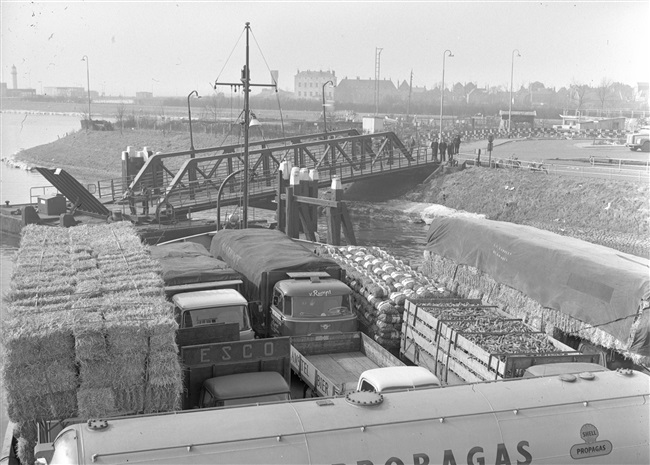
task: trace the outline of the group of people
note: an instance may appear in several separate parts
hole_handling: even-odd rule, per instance
[[[456,135],[450,139],[441,138],[440,142],[435,136],[430,145],[431,150],[432,148],[432,155],[436,160],[439,154],[441,163],[447,161],[445,160],[451,161],[453,160],[453,156],[459,153],[459,149],[461,142],[460,135]]]

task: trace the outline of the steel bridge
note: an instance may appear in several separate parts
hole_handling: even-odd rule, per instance
[[[319,177],[319,187],[329,187],[333,178],[337,177],[344,183],[402,172],[426,165],[433,165],[435,160],[427,160],[425,149],[407,148],[393,132],[385,132],[361,135],[355,128],[340,131],[288,137],[270,140],[253,141],[249,142],[249,206],[274,210],[280,162],[287,161],[293,166],[317,170]],[[244,153],[244,144],[237,144],[171,153],[160,153],[149,157],[144,165],[131,181],[129,187],[136,191],[144,184],[151,189],[152,201],[160,215],[160,209],[172,209],[177,216],[183,216],[189,213],[216,208],[218,201],[221,206],[241,204],[242,200]],[[113,197],[117,201],[121,196],[120,189],[98,183],[99,198]],[[223,187],[219,198],[220,187],[228,177],[228,182]]]

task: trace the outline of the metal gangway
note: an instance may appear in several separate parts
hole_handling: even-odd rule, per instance
[[[360,134],[355,128],[337,131],[250,142],[248,155],[249,167],[248,194],[249,206],[270,209],[276,208],[273,201],[277,193],[279,163],[287,160],[292,166],[318,171],[319,187],[329,187],[333,178],[337,177],[344,184],[379,176],[389,176],[393,173],[406,171],[436,163],[433,159],[427,160],[425,148],[407,148],[393,131],[370,134]],[[150,189],[157,216],[173,214],[178,218],[191,213],[216,208],[217,204],[221,206],[242,204],[244,149],[243,143],[171,153],[161,153],[150,156],[129,184],[129,188],[136,191],[144,184]],[[118,193],[114,186],[108,189],[99,185],[98,192],[101,199],[106,194],[117,197]]]

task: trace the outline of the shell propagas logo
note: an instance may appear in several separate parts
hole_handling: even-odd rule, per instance
[[[613,448],[612,443],[608,440],[597,441],[599,434],[598,430],[593,424],[584,424],[580,430],[580,437],[586,443],[582,444],[577,444],[571,447],[570,454],[573,459],[580,459],[593,457],[607,455],[611,452]]]

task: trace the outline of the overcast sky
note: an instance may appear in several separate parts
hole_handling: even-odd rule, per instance
[[[58,86],[86,87],[86,63],[80,60],[85,55],[89,56],[90,89],[112,95],[134,95],[136,91],[153,91],[155,95],[186,95],[195,89],[203,96],[213,92],[210,83],[238,81],[245,58],[244,23],[251,22],[250,57],[252,83],[270,83],[269,70],[279,70],[279,88],[293,91],[296,70],[332,70],[340,78],[374,78],[376,48],[381,48],[380,75],[397,83],[408,79],[412,70],[414,86],[436,86],[442,79],[444,50],[450,49],[454,56],[445,59],[445,84],[474,82],[480,87],[500,85],[509,89],[513,52],[516,48],[522,56],[514,58],[514,88],[536,81],[559,88],[574,83],[597,85],[604,79],[635,85],[650,80],[650,42],[647,38],[650,4],[649,0],[629,1],[294,1],[165,1],[131,2],[105,1],[65,2],[0,0],[2,81],[12,87],[11,66],[18,67],[18,88]],[[226,86],[218,90],[230,93]]]

